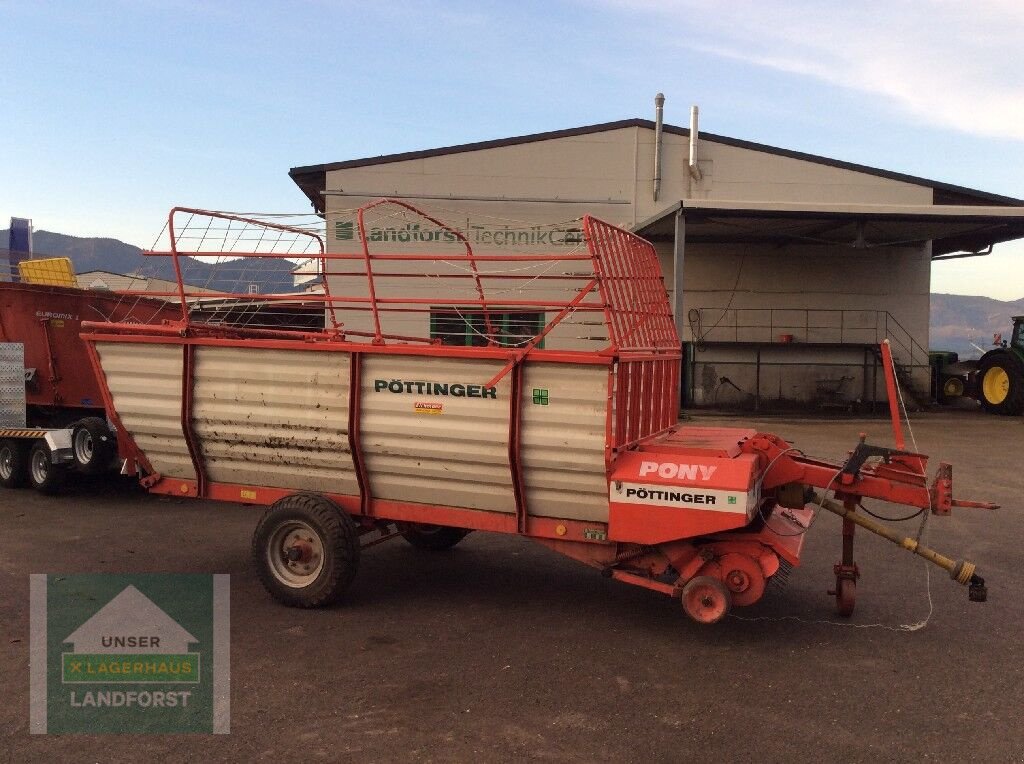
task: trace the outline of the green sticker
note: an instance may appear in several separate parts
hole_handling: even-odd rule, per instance
[[[543,405],[545,406],[549,404],[549,393],[547,389],[541,389],[535,388],[533,391],[533,403],[536,405]]]

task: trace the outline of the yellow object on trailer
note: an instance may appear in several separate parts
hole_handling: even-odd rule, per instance
[[[19,276],[22,282],[32,284],[65,287],[77,287],[77,281],[73,265],[70,258],[64,257],[47,258],[24,260],[18,263]]]

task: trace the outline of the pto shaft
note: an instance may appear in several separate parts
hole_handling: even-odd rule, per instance
[[[863,515],[850,510],[841,503],[832,499],[825,498],[821,493],[814,491],[811,496],[811,501],[823,508],[869,531],[886,539],[947,571],[953,580],[963,585],[969,585],[969,598],[973,601],[984,601],[988,597],[984,579],[976,574],[976,564],[962,560],[953,560],[943,555],[911,538],[903,536],[890,528]]]

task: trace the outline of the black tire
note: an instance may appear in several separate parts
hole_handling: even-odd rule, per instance
[[[32,487],[41,493],[48,495],[55,495],[60,491],[64,483],[66,469],[63,464],[55,464],[52,459],[51,450],[44,440],[38,440],[32,446],[29,456],[29,481]]]
[[[87,417],[72,424],[72,451],[76,467],[83,473],[93,475],[102,473],[108,469],[116,452],[116,439],[104,420],[97,417]]]
[[[407,523],[402,523],[397,526],[405,540],[415,548],[424,550],[437,551],[447,550],[457,544],[470,533],[470,530],[452,527],[425,524]]]
[[[277,501],[269,507],[254,532],[252,543],[253,558],[261,583],[275,599],[288,606],[306,608],[320,607],[337,601],[352,582],[358,569],[360,550],[358,530],[352,518],[332,501],[318,494],[293,494]],[[301,557],[288,557],[286,553],[297,554]]]
[[[28,445],[27,441],[12,439],[0,440],[0,486],[11,489],[23,487],[28,483],[28,473]]]
[[[1019,415],[1024,413],[1024,365],[1017,356],[1008,351],[996,351],[982,358],[978,366],[977,385],[978,397],[983,408],[990,413],[1005,415]],[[1005,374],[1006,387],[1004,393],[1002,385],[996,385],[998,392],[994,396],[992,386],[986,383],[991,375],[995,376]]]

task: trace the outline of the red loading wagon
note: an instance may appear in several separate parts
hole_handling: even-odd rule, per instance
[[[811,458],[776,436],[745,428],[688,427],[678,424],[680,346],[655,252],[648,241],[592,217],[582,218],[577,249],[567,253],[476,254],[461,231],[398,200],[381,200],[361,209],[351,250],[327,253],[319,236],[303,229],[198,210],[172,210],[167,257],[198,254],[230,264],[236,257],[295,257],[297,241],[323,276],[322,293],[307,297],[323,305],[328,329],[314,332],[205,324],[190,313],[188,287],[179,286],[181,313],[176,322],[140,324],[88,323],[83,335],[127,458],[151,492],[269,506],[252,540],[256,567],[268,591],[285,604],[308,607],[334,602],[354,577],[362,548],[399,534],[418,547],[450,548],[472,530],[524,535],[616,579],[672,595],[696,621],[715,622],[731,608],[758,602],[770,580],[798,564],[810,518],[819,507],[843,515],[843,559],[835,566],[837,609],[852,613],[858,570],[853,558],[853,535],[859,524],[942,566],[979,601],[987,590],[973,563],[945,558],[858,513],[861,500],[872,497],[946,515],[955,504],[949,465],[942,465],[933,484],[926,479],[927,457],[904,450],[895,417],[896,450],[859,443],[843,465]],[[242,288],[222,298],[245,299]],[[260,295],[263,302],[295,297]]]
[[[0,407],[0,487],[18,487],[27,482],[48,493],[58,490],[68,465],[88,474],[106,470],[115,454],[115,437],[107,427],[103,396],[81,334],[82,321],[151,324],[180,316],[180,309],[170,309],[165,300],[34,283],[0,282],[0,365],[9,370],[0,398],[6,405]]]

